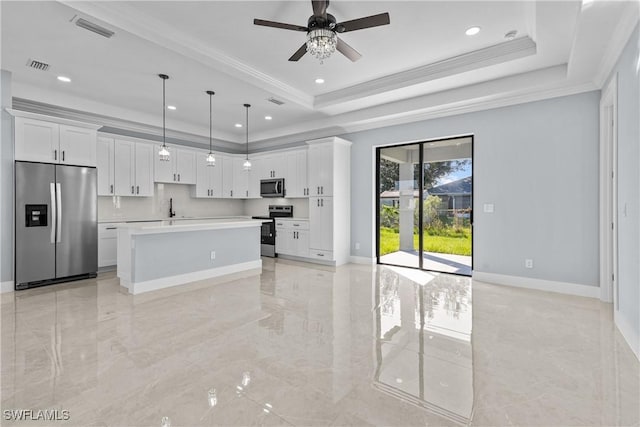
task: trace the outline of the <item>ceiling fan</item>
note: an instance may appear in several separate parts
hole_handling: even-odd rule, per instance
[[[254,19],[254,24],[257,25],[303,32],[307,32],[307,42],[300,47],[289,59],[289,61],[298,61],[308,51],[322,61],[337,50],[353,62],[357,61],[362,55],[344,41],[337,37],[337,33],[341,33],[390,24],[389,13],[384,13],[338,23],[333,15],[326,13],[329,5],[329,0],[312,0],[313,15],[308,20],[307,26],[302,26],[258,19]]]

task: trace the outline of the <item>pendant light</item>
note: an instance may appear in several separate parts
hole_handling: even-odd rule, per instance
[[[252,166],[250,161],[249,158],[249,139],[248,135],[249,129],[248,114],[249,108],[252,105],[248,104],[243,104],[246,109],[246,159],[243,165],[243,169],[246,171],[250,171]]]
[[[170,153],[166,144],[166,121],[165,114],[166,116],[165,93],[165,88],[166,80],[169,79],[169,76],[165,74],[159,74],[158,76],[162,79],[163,83],[163,96],[162,94],[163,102],[163,142],[158,153],[161,161],[170,161]]]
[[[214,91],[209,90],[205,92],[209,95],[210,100],[209,104],[210,104],[209,120],[210,124],[209,128],[209,136],[210,150],[206,158],[207,166],[215,166],[216,159],[212,151],[212,96],[214,95]]]

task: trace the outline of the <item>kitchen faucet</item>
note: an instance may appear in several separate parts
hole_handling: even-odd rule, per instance
[[[173,211],[172,198],[170,198],[169,205],[169,217],[175,217],[176,214],[174,210]]]

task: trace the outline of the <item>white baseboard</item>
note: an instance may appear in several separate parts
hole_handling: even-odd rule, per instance
[[[621,334],[623,336],[638,360],[640,361],[640,337],[637,331],[635,331],[628,322],[627,319],[614,310],[614,322]]]
[[[0,293],[13,292],[14,290],[14,282],[12,281],[6,281],[4,282],[0,282]]]
[[[371,265],[376,263],[376,258],[365,257],[355,256],[350,256],[350,263],[356,264],[360,264]]]
[[[231,274],[249,270],[262,268],[262,259],[258,260],[226,266],[205,270],[140,282],[134,283],[129,282],[121,278],[121,285],[129,289],[129,293],[136,295],[142,293],[166,288],[185,284],[201,280],[218,277]]]
[[[475,280],[494,284],[524,288],[565,294],[593,298],[600,298],[600,288],[597,286],[591,286],[572,283],[553,281],[515,276],[473,271],[472,279]]]

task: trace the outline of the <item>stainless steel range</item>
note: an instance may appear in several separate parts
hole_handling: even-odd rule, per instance
[[[293,205],[269,205],[268,216],[254,216],[253,219],[264,219],[261,230],[261,256],[276,257],[277,255],[275,250],[276,236],[275,218],[289,217],[293,217]]]

